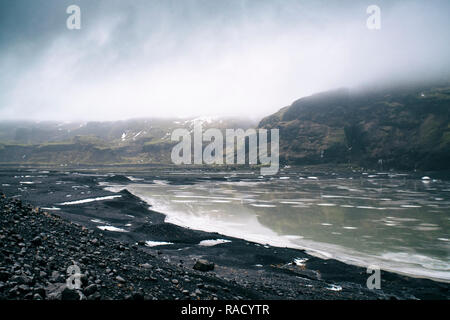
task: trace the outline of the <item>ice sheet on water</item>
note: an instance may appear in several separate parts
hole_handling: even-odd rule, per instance
[[[222,239],[212,239],[210,240],[204,240],[200,241],[199,245],[202,246],[213,246],[225,243],[227,243],[231,242],[230,240]]]
[[[67,202],[60,203],[59,205],[72,205],[88,203],[97,201],[110,200],[122,197],[121,195],[115,195],[113,196],[109,196],[93,198],[79,200]]]

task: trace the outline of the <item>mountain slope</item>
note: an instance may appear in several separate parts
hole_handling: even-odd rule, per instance
[[[123,121],[99,122],[68,122],[64,123],[56,122],[32,122],[18,121],[0,122],[0,163],[46,164],[53,165],[104,164],[132,164],[171,163],[170,157],[172,148],[177,142],[171,141],[171,133],[178,128],[184,128],[192,132],[195,124],[201,124],[204,130],[211,128],[244,128],[254,127],[256,123],[250,121],[227,118],[206,117],[191,119],[138,119]]]
[[[341,89],[317,94],[297,100],[293,104],[262,120],[259,125],[260,128],[280,128],[280,159],[285,162],[301,164],[353,162],[365,166],[407,169],[450,169],[450,86],[428,88],[398,88],[389,90],[365,91],[353,91],[346,89]]]

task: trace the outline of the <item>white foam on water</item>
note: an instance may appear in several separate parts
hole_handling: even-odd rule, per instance
[[[230,240],[222,239],[212,239],[210,240],[204,240],[200,241],[199,245],[202,246],[213,246],[225,243],[227,243],[231,242]]]
[[[434,279],[439,279],[446,280],[448,283],[450,280],[450,263],[446,262],[423,255],[418,254],[414,253],[404,252],[389,252],[381,255],[381,259],[383,259],[389,269],[395,263],[401,263],[404,267],[398,272],[406,274],[417,274],[417,266],[422,266],[421,271],[419,275],[423,277],[428,277]]]
[[[120,195],[115,195],[113,196],[109,196],[93,198],[86,199],[73,201],[69,202],[64,202],[57,205],[72,205],[81,204],[99,201],[107,200],[111,200],[113,199],[123,197]]]
[[[62,209],[55,207],[43,207],[40,209],[44,210],[51,211],[59,211]]]

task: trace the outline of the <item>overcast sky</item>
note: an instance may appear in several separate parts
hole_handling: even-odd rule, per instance
[[[158,1],[78,0],[0,0],[0,119],[71,120],[110,120],[140,117],[158,117],[218,115],[260,118],[276,111],[302,96],[338,87],[388,83],[392,81],[409,81],[413,79],[447,79],[450,72],[450,0],[351,1],[347,0],[162,0]],[[76,3],[81,9],[81,30],[66,29],[66,7]],[[371,31],[366,27],[367,7],[376,3],[381,9],[381,30]]]

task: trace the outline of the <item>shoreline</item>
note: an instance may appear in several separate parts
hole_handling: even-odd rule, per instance
[[[335,257],[330,253],[321,249],[316,249],[294,244],[290,245],[288,240],[286,243],[279,242],[279,245],[267,241],[263,241],[253,238],[241,237],[218,232],[218,235],[224,239],[233,239],[232,241],[239,240],[257,244],[263,246],[269,246],[273,248],[284,249],[291,249],[303,252],[310,256],[323,260],[336,260],[346,264],[366,269],[369,266],[361,262],[360,263],[353,259],[353,261],[342,259]],[[382,266],[381,269],[385,271],[403,276],[417,279],[421,279],[450,284],[450,279],[445,279],[419,274],[408,273]],[[191,228],[181,223],[177,223],[174,219],[166,219],[170,217],[165,212],[152,210],[164,216],[164,223],[172,224],[185,229],[190,229],[207,233],[215,233],[217,232],[193,228]],[[124,190],[130,193],[141,201],[143,201],[148,204],[150,209],[152,206],[150,199],[146,199],[134,194],[128,190],[126,184],[121,191]],[[105,189],[115,193],[120,193],[120,191],[111,191],[115,188],[110,186]]]
[[[343,263],[333,259],[325,260],[311,256],[302,250],[265,246],[230,237],[184,228],[164,222],[164,215],[148,209],[148,205],[127,191],[121,191],[122,197],[105,202],[97,202],[66,208],[62,211],[47,213],[43,210],[38,210],[41,220],[57,219],[64,228],[75,228],[73,232],[78,233],[80,229],[105,241],[105,245],[112,241],[107,254],[113,257],[121,255],[120,247],[128,247],[130,251],[135,253],[121,262],[125,265],[140,259],[152,260],[153,266],[164,265],[164,268],[155,267],[166,272],[173,273],[173,268],[194,278],[199,272],[192,269],[197,259],[205,259],[215,264],[214,270],[206,273],[200,272],[204,283],[208,281],[220,281],[226,295],[191,296],[195,289],[187,295],[181,289],[181,296],[172,296],[155,297],[159,299],[249,299],[444,299],[449,299],[449,284],[425,279],[408,277],[388,272],[382,271],[382,290],[369,290],[364,286],[368,275],[363,268]],[[133,211],[136,217],[147,218],[150,223],[143,225],[133,232],[122,232],[100,231],[89,219],[73,222],[70,216],[79,210],[77,217],[88,216],[91,211],[118,210],[123,216],[127,210]],[[198,242],[215,238],[232,241],[213,246],[198,246]],[[144,242],[152,239],[174,243],[170,248],[166,246],[147,247]],[[100,271],[96,277],[107,283],[113,283],[110,289],[117,285],[115,278]],[[109,294],[111,295],[90,298],[109,299],[131,299],[134,295]],[[138,271],[126,279],[133,283],[142,279],[141,272],[146,273],[137,265]],[[154,284],[142,287],[142,294],[137,293],[136,298],[146,297]],[[16,199],[3,198],[2,203],[22,202]],[[44,230],[58,238],[57,230]],[[104,264],[101,260],[95,261],[95,269]],[[38,214],[32,214],[21,217],[26,220]],[[296,259],[303,259],[304,263],[295,264]],[[4,296],[5,285],[2,285],[3,298],[10,298]],[[2,224],[6,214],[2,212]],[[166,290],[172,290],[170,283]],[[34,210],[30,207],[28,214]],[[107,284],[105,291],[109,293]],[[67,236],[65,229],[63,235]]]

